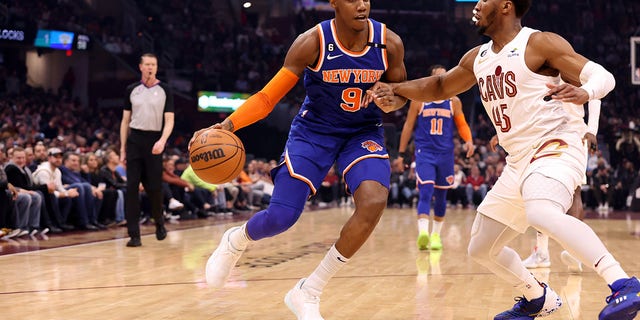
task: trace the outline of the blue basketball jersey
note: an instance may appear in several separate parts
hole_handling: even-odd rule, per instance
[[[299,112],[292,124],[292,130],[301,125],[305,130],[310,130],[332,134],[347,134],[356,133],[369,126],[380,126],[382,122],[382,111],[374,104],[362,105],[361,101],[369,88],[382,77],[388,66],[385,44],[386,25],[369,18],[369,44],[360,52],[354,52],[349,50],[341,44],[337,38],[334,19],[324,21],[317,25],[317,30],[320,40],[320,51],[318,61],[315,66],[308,67],[304,73],[304,84],[307,94]]]
[[[416,129],[414,133],[414,138],[417,151],[438,152],[436,153],[453,152],[453,129],[454,125],[453,116],[453,112],[450,99],[439,103],[433,102],[423,103],[420,111],[416,120]]]

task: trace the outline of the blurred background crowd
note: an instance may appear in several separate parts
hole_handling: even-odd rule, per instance
[[[200,218],[255,209],[268,204],[271,188],[269,173],[282,152],[289,126],[305,95],[301,82],[283,99],[268,118],[238,132],[248,152],[247,166],[237,181],[221,186],[207,185],[188,172],[187,143],[194,131],[222,120],[229,114],[199,111],[196,98],[199,91],[255,93],[280,69],[287,49],[297,35],[334,15],[326,1],[300,0],[257,0],[247,9],[240,0],[176,0],[6,0],[0,3],[0,28],[5,36],[0,39],[0,164],[1,168],[0,227],[5,237],[79,229],[98,230],[122,223],[122,195],[126,169],[118,162],[119,130],[126,85],[139,79],[137,66],[141,53],[152,52],[159,56],[159,79],[170,84],[175,94],[176,125],[165,152],[165,201],[168,218]],[[601,212],[627,208],[626,198],[640,170],[640,86],[631,84],[630,37],[640,36],[640,2],[616,0],[565,1],[536,0],[522,23],[527,26],[560,34],[581,54],[603,65],[616,76],[617,88],[603,100],[598,133],[599,151],[589,159],[588,184],[583,187],[586,205]],[[451,68],[468,49],[485,41],[468,23],[474,4],[450,0],[392,1],[372,1],[370,17],[383,22],[403,39],[406,52],[405,61],[409,78],[423,77],[429,65],[438,64]],[[455,191],[449,193],[450,205],[476,206],[502,172],[505,152],[489,152],[487,144],[494,131],[479,101],[477,90],[473,89],[460,96],[477,148],[474,157],[466,159],[461,144],[457,142]],[[87,37],[89,43],[66,51],[36,47],[5,31],[21,31],[26,39],[40,29],[65,30]],[[339,172],[330,172],[318,196],[309,202],[315,206],[336,206],[349,204]],[[415,200],[415,174],[409,169],[404,173],[392,173],[391,206],[412,206]],[[384,117],[384,126],[390,155],[395,158],[401,129],[406,115],[407,107]],[[61,186],[36,175],[42,163],[62,171]],[[30,175],[26,185],[15,186],[16,173],[12,167],[19,169],[17,173]]]

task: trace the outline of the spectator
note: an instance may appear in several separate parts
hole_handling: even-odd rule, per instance
[[[53,183],[47,184],[38,184],[34,183],[31,170],[26,165],[26,158],[24,150],[20,147],[16,147],[13,151],[12,160],[6,165],[5,169],[9,182],[18,188],[36,193],[41,200],[31,199],[35,202],[41,202],[39,217],[40,217],[39,225],[48,229],[53,233],[58,233],[62,232],[59,226],[69,229],[73,229],[73,227],[64,223],[60,215],[60,211],[54,205],[53,195],[49,193],[54,187]]]
[[[199,190],[205,190],[210,194],[203,198],[213,197],[214,203],[214,207],[216,211],[229,215],[233,214],[233,202],[227,200],[227,194],[233,190],[238,190],[237,188],[233,188],[228,192],[224,187],[208,183],[204,181],[197,176],[189,164],[185,169],[180,177],[184,180],[194,185],[196,194],[203,194]]]
[[[50,230],[47,228],[40,229],[40,222],[43,200],[41,195],[35,191],[13,186],[13,188],[17,191],[15,200],[14,217],[13,222],[20,236],[28,234],[32,236],[39,232],[45,234]],[[15,147],[12,153],[12,160],[6,165],[5,169],[0,168],[2,177],[5,183],[10,183],[6,173],[6,167],[10,167],[10,171],[23,167],[26,162],[26,157],[23,147]]]
[[[211,205],[205,201],[190,201],[196,197],[193,194],[195,190],[195,185],[183,179],[174,172],[175,168],[175,160],[168,157],[163,160],[163,166],[162,179],[169,189],[170,199],[169,197],[167,206],[171,210],[177,210],[178,207],[186,207],[191,214],[204,218],[209,216],[205,209],[211,209]]]
[[[481,175],[479,167],[475,165],[471,167],[469,176],[467,176],[466,185],[466,190],[467,200],[469,201],[469,205],[477,206],[484,198],[487,192],[487,186],[485,182],[484,176]]]
[[[609,169],[602,160],[599,160],[597,168],[593,170],[591,183],[594,197],[598,205],[598,213],[602,215],[603,214],[608,214],[610,201],[613,194],[610,190],[610,178],[611,180]]]
[[[627,159],[623,159],[621,165],[615,170],[611,180],[612,194],[609,202],[614,208],[619,210],[626,208],[626,200],[629,193],[629,188],[633,183],[637,175],[636,171],[632,162]]]
[[[100,163],[97,156],[94,153],[90,152],[83,155],[81,161],[81,171],[80,173],[83,179],[91,184],[92,190],[94,189],[98,192],[102,193],[102,199],[97,216],[98,222],[104,225],[111,225],[123,220],[124,216],[118,216],[116,211],[119,193],[114,189],[108,189],[104,178],[100,174]]]
[[[34,147],[34,158],[30,163],[29,161],[28,166],[31,172],[35,171],[40,164],[47,161],[47,148],[44,144],[44,143],[40,141]]]
[[[487,165],[485,172],[485,182],[487,186],[487,190],[491,190],[491,189],[497,180],[499,176],[497,175],[496,168],[494,165]]]
[[[5,230],[9,229],[10,222],[9,219],[13,214],[14,203],[14,199],[17,194],[17,190],[10,184],[7,181],[4,170],[0,167],[0,238],[6,235]]]
[[[402,175],[403,177],[403,172],[396,166],[391,166],[390,184],[389,191],[388,207],[396,206],[400,208],[401,202],[400,198],[401,180]]]
[[[619,159],[628,159],[632,161],[635,167],[640,166],[640,139],[634,134],[633,127],[625,130],[620,138],[616,141],[615,148],[618,153]],[[615,167],[619,167],[617,163],[611,165]]]
[[[46,162],[41,163],[33,174],[33,179],[36,184],[53,184],[53,193],[55,196],[54,207],[58,207],[61,214],[61,222],[66,226],[71,211],[72,199],[79,197],[78,189],[74,188],[66,189],[62,183],[62,175],[59,168],[62,164],[63,153],[60,149],[55,147],[48,150],[48,158]],[[97,227],[90,225],[88,219],[87,212],[79,210],[75,210],[77,217],[77,224],[82,228],[89,230],[97,230]]]
[[[409,165],[409,170],[405,170],[403,174],[400,178],[400,183],[401,205],[407,204],[411,209],[415,199],[416,201],[419,195],[419,191],[417,187],[417,180],[415,168],[415,162],[412,162],[410,166]]]
[[[454,164],[454,181],[452,185],[451,192],[448,193],[449,199],[451,204],[459,207],[468,205],[468,202],[466,194],[466,176],[464,172],[459,164]]]
[[[99,173],[101,181],[105,183],[105,189],[110,190],[115,190],[118,194],[116,205],[115,217],[115,221],[118,226],[122,226],[126,225],[124,205],[126,188],[126,181],[117,170],[117,168],[120,163],[120,158],[118,154],[115,150],[107,150],[105,156],[105,164],[100,169]]]
[[[4,210],[1,213],[2,224],[0,226],[5,228],[9,227],[12,229],[5,235],[3,230],[2,235],[8,238],[21,237],[30,234],[27,226],[30,219],[36,219],[30,215],[34,212],[29,210],[31,206],[31,200],[29,195],[20,192],[12,185],[8,183],[6,174],[3,168],[0,165],[0,188],[3,192],[3,194],[0,198],[0,205],[6,206]]]
[[[323,206],[322,203],[324,203],[324,206],[335,203],[337,207],[339,185],[339,178],[336,174],[335,170],[335,166],[332,166],[323,180],[318,190],[318,193],[321,201],[319,206]]]
[[[78,189],[79,197],[74,198],[74,204],[76,211],[86,211],[87,221],[80,220],[87,230],[105,229],[105,226],[97,222],[98,213],[103,199],[103,194],[101,190],[91,184],[82,177],[80,166],[80,158],[78,154],[71,152],[67,152],[63,157],[63,165],[59,167],[62,183],[68,188],[73,188]]]

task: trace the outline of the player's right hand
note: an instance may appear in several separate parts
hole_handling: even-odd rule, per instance
[[[233,124],[230,120],[226,119],[220,123],[217,123],[209,127],[204,128],[199,130],[195,132],[190,140],[188,145],[188,149],[191,149],[190,148],[196,137],[197,137],[203,132],[210,129],[219,129],[233,132],[234,128]]]
[[[393,160],[392,165],[393,169],[397,172],[401,172],[400,173],[404,172],[405,168],[404,158],[401,156],[399,156],[399,157]]]

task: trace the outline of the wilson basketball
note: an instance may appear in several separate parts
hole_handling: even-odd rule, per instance
[[[196,175],[206,182],[214,184],[221,184],[231,181],[237,177],[243,168],[246,160],[245,149],[240,139],[233,133],[229,131],[216,129],[210,129],[203,132],[195,138],[190,148],[189,155],[190,164]]]

